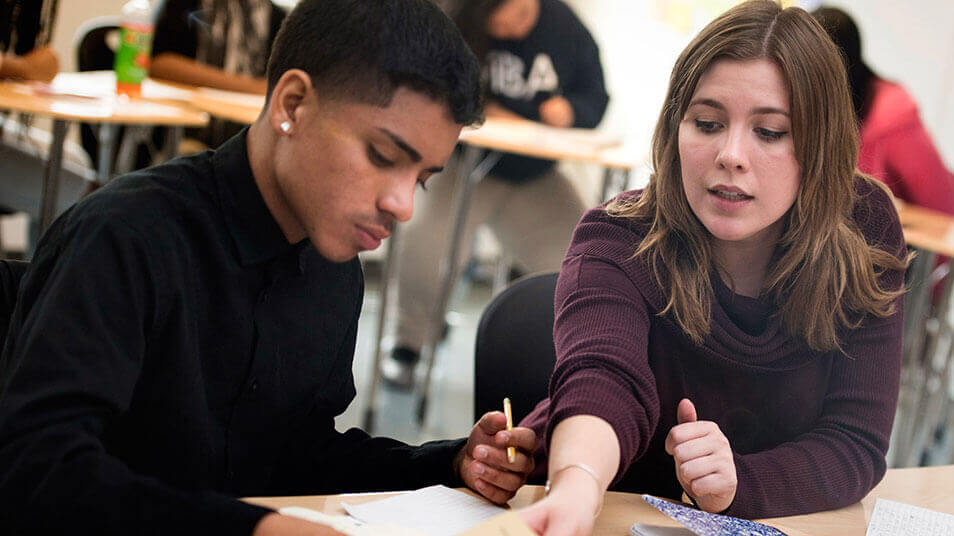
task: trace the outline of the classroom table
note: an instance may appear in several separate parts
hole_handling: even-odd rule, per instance
[[[0,81],[0,109],[48,117],[53,120],[52,135],[41,192],[40,227],[41,234],[51,224],[55,216],[59,174],[67,131],[70,122],[88,122],[106,125],[160,125],[172,127],[169,142],[175,147],[184,127],[203,126],[208,123],[208,115],[174,98],[155,98],[129,99],[116,97],[113,91],[114,79],[109,78],[110,72],[90,72],[86,73],[60,73],[50,85],[9,81]],[[108,173],[104,155],[111,155],[115,137],[115,128],[102,128],[101,133],[100,161],[101,173]]]
[[[860,502],[841,509],[813,514],[760,520],[792,536],[864,536],[877,498],[889,499],[954,515],[954,494],[951,489],[954,478],[954,466],[924,468],[892,469],[887,471],[885,478]],[[593,532],[593,536],[626,536],[634,522],[664,526],[679,526],[678,524],[646,503],[638,494],[608,492]],[[343,495],[253,498],[246,498],[247,502],[277,509],[288,506],[306,507],[331,515],[344,515],[341,502],[359,503],[382,499],[382,494],[345,494]],[[526,507],[544,496],[543,486],[524,486],[509,503],[512,508]]]

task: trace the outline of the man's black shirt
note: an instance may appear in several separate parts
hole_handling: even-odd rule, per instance
[[[6,525],[34,532],[120,534],[250,533],[266,510],[236,501],[230,497],[412,488],[440,482],[456,484],[451,462],[463,442],[437,442],[415,448],[354,429],[336,433],[333,421],[356,396],[351,366],[364,285],[358,259],[338,264],[325,260],[308,241],[290,245],[265,205],[250,170],[244,132],[214,150],[121,177],[60,217],[42,240],[23,282],[0,363],[0,530]]]

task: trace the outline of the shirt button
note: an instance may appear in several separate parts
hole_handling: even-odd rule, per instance
[[[257,380],[253,380],[249,386],[249,392],[253,393],[257,391],[258,387],[258,385]]]

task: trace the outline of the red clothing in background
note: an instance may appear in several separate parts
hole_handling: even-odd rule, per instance
[[[886,183],[895,195],[904,201],[954,215],[954,176],[947,169],[920,119],[916,104],[900,85],[881,79],[872,80],[869,110],[860,129],[860,142],[859,169]]]
[[[700,420],[715,421],[733,446],[738,478],[737,497],[727,513],[738,517],[759,518],[799,514],[847,506],[860,500],[880,481],[886,469],[885,459],[898,395],[902,328],[901,299],[894,314],[884,319],[865,318],[860,327],[842,336],[845,353],[812,351],[801,339],[789,335],[777,317],[778,308],[769,298],[752,298],[732,293],[714,274],[711,331],[700,347],[694,344],[668,314],[658,315],[668,300],[649,267],[630,258],[646,231],[624,219],[608,217],[601,207],[587,213],[577,227],[556,288],[554,339],[558,359],[550,383],[550,398],[542,402],[520,425],[532,427],[541,439],[537,463],[545,472],[546,450],[554,426],[568,417],[582,414],[599,416],[612,426],[620,442],[621,466],[611,489],[652,493],[677,499],[681,494],[672,459],[664,450],[664,439],[676,421],[676,406],[684,396],[694,401]],[[854,217],[867,240],[901,256],[905,248],[898,218],[888,195],[870,183],[859,181]],[[903,283],[903,272],[884,272],[881,285],[897,290]]]

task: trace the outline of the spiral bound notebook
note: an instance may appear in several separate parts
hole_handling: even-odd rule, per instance
[[[700,536],[786,536],[784,533],[772,527],[752,521],[722,515],[714,514],[672,503],[650,495],[642,495],[643,499],[662,512],[686,527],[690,532],[643,532],[641,527],[647,526],[638,523],[631,528],[630,536],[676,536],[680,534],[694,534]],[[669,529],[666,527],[651,527],[655,529]]]

